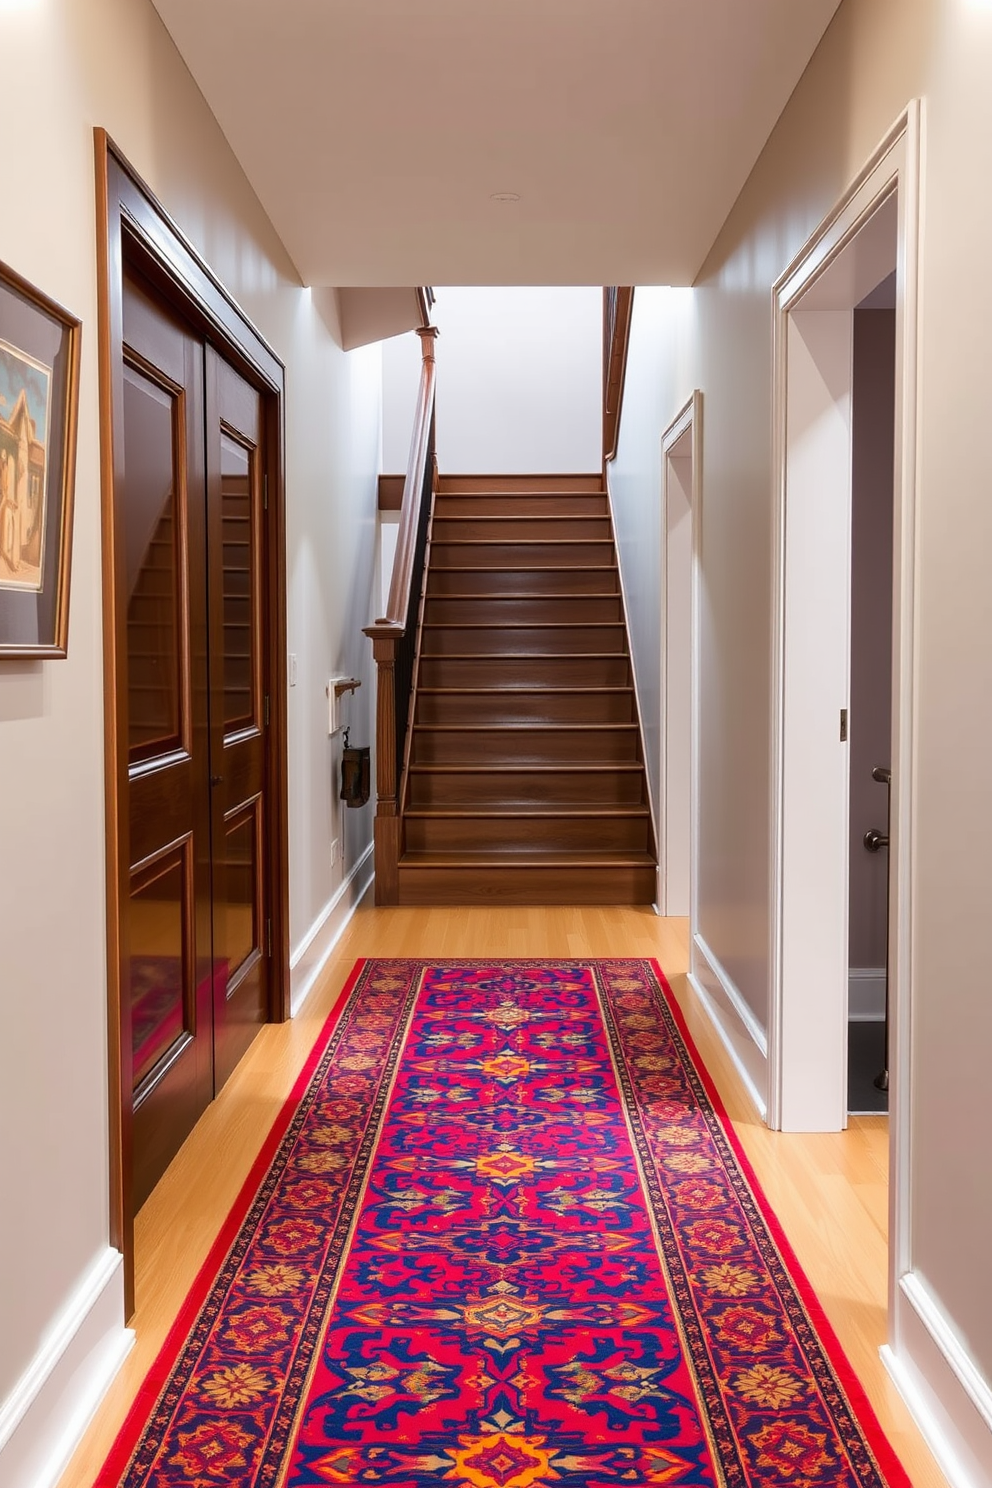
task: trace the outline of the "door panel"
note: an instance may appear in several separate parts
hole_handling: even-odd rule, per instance
[[[211,347],[206,348],[206,439],[208,476],[211,691],[211,760],[214,857],[213,896],[215,1086],[221,1088],[268,1014],[268,912],[264,871],[267,789],[263,647],[266,613],[263,489],[262,406],[260,395]]]
[[[181,322],[164,313],[138,276],[125,276],[123,305],[124,373],[123,424],[124,478],[117,514],[124,540],[118,585],[126,600],[129,781],[130,894],[123,919],[133,1063],[134,1155],[134,1204],[138,1208],[212,1096],[213,1086],[206,583],[202,346]]]

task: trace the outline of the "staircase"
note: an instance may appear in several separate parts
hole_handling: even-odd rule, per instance
[[[656,868],[637,713],[610,515],[601,477],[443,477],[438,484],[429,538],[401,819],[398,898],[401,904],[616,904],[651,903],[655,896]]]

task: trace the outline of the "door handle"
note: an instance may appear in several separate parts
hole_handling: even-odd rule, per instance
[[[888,835],[884,834],[877,829],[869,829],[865,834],[863,840],[863,844],[866,850],[873,853],[876,853],[883,848],[887,848],[889,844],[889,839]]]
[[[223,775],[210,775],[210,785],[212,788],[220,785],[223,781]]]

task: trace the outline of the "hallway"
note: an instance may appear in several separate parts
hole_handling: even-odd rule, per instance
[[[264,1027],[239,1069],[205,1114],[138,1218],[136,1226],[137,1307],[133,1321],[138,1340],[61,1482],[61,1488],[92,1488],[105,1456],[212,1243],[270,1126],[358,956],[656,956],[665,970],[748,1155],[890,1439],[916,1486],[938,1488],[944,1481],[885,1372],[877,1351],[885,1336],[887,1189],[887,1135],[884,1117],[854,1118],[844,1134],[807,1136],[775,1134],[759,1123],[708,1022],[690,999],[684,976],[688,953],[686,921],[658,918],[647,908],[374,909],[369,895],[356,912],[319,982],[294,1021]]]

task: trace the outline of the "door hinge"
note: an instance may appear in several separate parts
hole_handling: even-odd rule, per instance
[[[270,722],[270,694],[264,694],[264,710],[263,714],[264,718],[264,726],[267,728]]]
[[[272,920],[270,916],[267,920],[267,954],[270,959],[272,955]]]
[[[840,733],[839,731],[840,742],[847,742],[848,736],[848,710],[845,708],[840,710]]]
[[[268,475],[267,472],[263,474],[263,510],[268,510]]]

